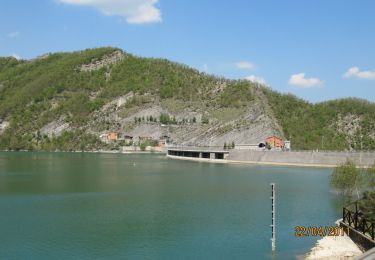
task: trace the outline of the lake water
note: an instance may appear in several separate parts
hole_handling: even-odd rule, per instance
[[[271,259],[271,217],[270,182],[276,183],[277,200],[276,239],[276,259],[294,259],[308,252],[318,239],[313,237],[295,238],[294,226],[321,226],[332,225],[341,216],[340,199],[330,191],[328,181],[331,169],[320,169],[201,163],[169,159],[162,155],[140,155],[73,153],[32,153],[0,152],[0,259],[231,259]]]

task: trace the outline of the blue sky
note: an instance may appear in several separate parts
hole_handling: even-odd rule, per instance
[[[367,0],[317,0],[311,1],[305,0],[257,0],[212,1],[173,0],[5,0],[0,2],[0,56],[13,56],[29,59],[48,52],[80,50],[93,47],[112,46],[121,48],[127,52],[146,57],[161,57],[185,64],[209,73],[234,79],[246,78],[265,82],[274,89],[284,93],[289,92],[312,102],[352,96],[375,101],[375,1]]]

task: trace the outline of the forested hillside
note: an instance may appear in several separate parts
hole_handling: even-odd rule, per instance
[[[264,91],[279,123],[282,125],[285,137],[292,140],[294,148],[303,150],[308,149],[331,150],[375,150],[375,104],[361,99],[351,98],[334,100],[313,104],[309,103],[290,94],[281,94],[266,88],[265,87]]]
[[[176,144],[207,145],[222,145],[226,143],[246,144],[264,141],[265,137],[274,134],[291,140],[294,149],[331,149],[338,150],[363,149],[375,149],[375,105],[364,100],[350,99],[330,101],[313,105],[290,95],[283,95],[262,86],[243,80],[239,81],[229,80],[205,74],[189,67],[166,60],[137,57],[115,48],[97,48],[78,52],[48,54],[32,60],[18,60],[8,57],[0,58],[0,149],[85,150],[108,148],[98,137],[104,131],[118,131],[137,136],[150,136],[155,139],[163,135],[169,135]]]

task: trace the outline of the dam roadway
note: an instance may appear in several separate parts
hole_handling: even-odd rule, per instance
[[[348,151],[287,151],[265,150],[255,150],[233,149],[226,150],[215,147],[167,147],[167,156],[174,159],[179,159],[223,163],[245,163],[254,164],[277,165],[295,166],[316,167],[335,167],[338,165],[342,164],[347,160],[351,160],[359,167],[368,167],[375,163],[375,151],[354,151],[356,152]]]

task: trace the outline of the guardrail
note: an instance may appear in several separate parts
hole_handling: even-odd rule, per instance
[[[346,151],[326,150],[297,150],[293,149],[289,150],[269,150],[265,149],[264,151],[269,152],[286,152],[284,153],[293,152],[312,153],[316,152],[321,153],[330,153],[351,154],[358,154],[367,155],[365,154],[375,155],[375,151],[368,150],[358,151],[353,151],[355,150],[350,151]],[[223,146],[213,146],[186,145],[169,145],[171,146],[167,146],[167,148],[176,149],[192,148],[209,149],[224,149]],[[240,149],[236,149],[236,146],[240,147],[243,146],[248,146],[248,144],[236,144],[234,148],[235,149],[228,149],[231,150],[242,150]],[[254,150],[250,148],[249,148],[248,150]],[[257,151],[259,150],[255,150],[253,151]],[[245,150],[247,149],[242,149]]]
[[[359,232],[366,236],[370,236],[373,241],[375,238],[375,223],[372,222],[363,217],[359,211],[358,213],[357,206],[356,204],[356,211],[354,212],[345,207],[343,207],[343,222],[347,224]]]

